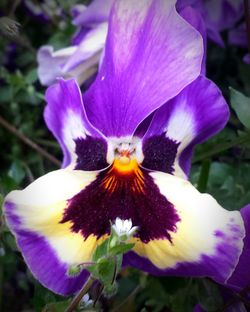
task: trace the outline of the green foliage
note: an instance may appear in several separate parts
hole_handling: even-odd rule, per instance
[[[230,88],[231,103],[232,107],[235,111],[240,121],[246,128],[250,129],[250,97],[247,97],[243,94],[232,88]]]
[[[219,286],[214,283],[208,280],[209,279],[206,279],[199,281],[198,294],[198,299],[201,306],[205,311],[210,312],[211,310],[211,312],[219,310],[222,305],[223,307],[223,300],[219,291]]]

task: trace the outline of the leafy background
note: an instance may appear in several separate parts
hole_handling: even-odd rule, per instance
[[[57,1],[55,9],[59,4],[63,13],[60,17],[51,9],[50,21],[42,21],[27,13],[21,1],[4,1],[0,2],[0,15],[16,20],[21,24],[18,36],[5,32],[6,20],[1,19],[0,38],[0,144],[1,148],[0,159],[0,201],[12,189],[21,189],[38,177],[52,170],[59,166],[28,145],[23,140],[29,139],[51,155],[60,160],[62,156],[59,147],[45,125],[43,118],[45,88],[40,85],[37,76],[36,51],[42,45],[49,43],[58,48],[67,46],[75,29],[71,24],[70,7],[78,1]],[[231,118],[225,129],[219,134],[197,148],[194,155],[191,179],[201,192],[210,192],[226,209],[239,209],[250,202],[250,97],[250,66],[242,62],[244,50],[228,45],[228,32],[222,33],[226,43],[224,50],[212,43],[208,44],[207,76],[219,85],[231,108]],[[113,298],[107,299],[101,297],[95,308],[89,308],[89,311],[101,310],[108,311],[158,311],[189,312],[198,302],[207,311],[226,311],[219,286],[207,279],[201,279],[166,277],[153,277],[133,269],[125,269],[118,277],[119,292]],[[0,238],[0,311],[13,312],[18,311],[63,311],[69,300],[56,295],[41,286],[31,275],[17,249],[15,241],[1,217]],[[98,289],[93,289],[92,295],[97,297]],[[237,311],[243,311],[243,304],[239,304]],[[16,129],[22,134],[20,139]]]

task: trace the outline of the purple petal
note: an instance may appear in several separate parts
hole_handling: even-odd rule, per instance
[[[75,140],[85,140],[87,137],[92,136],[96,138],[102,138],[99,132],[91,126],[86,116],[82,100],[81,92],[75,80],[70,80],[66,81],[61,78],[58,83],[48,88],[46,95],[47,107],[46,105],[44,116],[47,125],[58,141],[62,148],[64,156],[63,167],[68,165],[77,161],[77,156],[75,152],[76,144]]]
[[[91,2],[91,3],[88,7],[79,14],[77,15],[73,21],[74,24],[80,26],[84,26],[105,22],[109,19],[108,18],[114,0],[95,0]]]
[[[61,77],[63,73],[62,68],[69,58],[75,51],[77,47],[71,47],[54,52],[54,50],[52,46],[42,46],[38,51],[37,55],[38,69],[38,76],[40,81],[42,85],[47,86],[51,85],[55,82],[57,77]]]
[[[245,48],[247,47],[247,35],[246,26],[244,22],[237,27],[231,30],[230,30],[228,39],[230,44]]]
[[[38,67],[38,76],[42,85],[50,85],[56,81],[56,78],[61,77],[68,78],[75,77],[80,84],[90,77],[96,71],[100,58],[102,50],[104,46],[107,33],[107,24],[103,23],[94,28],[87,31],[88,32],[81,33],[79,38],[75,38],[78,40],[82,38],[82,40],[78,46],[73,46],[63,49],[54,52],[52,46],[45,46],[40,48],[37,55]]]
[[[78,66],[85,61],[89,59],[94,55],[102,50],[104,46],[107,33],[107,24],[105,23],[101,23],[103,24],[100,24],[96,27],[88,32],[84,37],[84,38],[78,46],[74,53],[71,55],[65,63],[62,69],[62,72],[65,73],[69,72],[73,70]],[[95,60],[95,62],[97,65],[99,60],[99,55],[96,62]]]
[[[156,112],[149,128],[144,138],[144,144],[147,144],[148,138],[156,138],[163,135],[166,137],[165,143],[170,141],[178,144],[178,149],[176,153],[175,162],[172,164],[175,170],[173,174],[183,176],[183,170],[186,176],[189,172],[191,161],[192,152],[195,145],[205,141],[208,138],[216,133],[224,127],[228,119],[229,115],[228,107],[220,91],[214,83],[202,76],[201,76],[187,87],[176,97],[164,105]],[[164,160],[169,163],[169,158]],[[161,150],[164,150],[164,145]],[[163,170],[159,168],[158,170]]]
[[[73,45],[78,45],[84,39],[85,35],[89,32],[91,28],[90,25],[82,25],[80,26],[79,26],[72,38],[71,41]],[[86,6],[84,5],[80,5],[74,5],[71,9],[71,14],[73,17],[75,19],[86,10]]]
[[[87,271],[83,270],[78,276],[72,277],[68,276],[67,273],[68,266],[60,261],[57,257],[54,250],[51,248],[44,238],[40,236],[33,232],[27,231],[21,231],[17,236],[17,242],[18,246],[23,253],[25,262],[29,264],[29,268],[33,275],[38,278],[42,285],[48,288],[54,292],[64,296],[71,295],[79,291],[88,278],[89,274]]]
[[[223,30],[231,28],[237,22],[243,17],[244,13],[244,5],[242,0],[224,0],[220,2],[222,3],[221,14],[218,19],[217,21],[219,30]],[[218,6],[219,1],[213,0],[215,6],[211,6],[211,10],[209,10],[210,17],[212,22],[214,15],[214,11]],[[208,5],[209,7],[209,1],[208,3],[207,7]]]
[[[74,19],[76,18],[86,10],[88,8],[84,5],[80,4],[78,4],[74,5],[71,9],[71,14]]]
[[[71,40],[72,45],[79,45],[84,38],[90,30],[89,28],[85,27],[79,27],[74,34]]]
[[[208,26],[207,29],[207,35],[210,40],[214,42],[219,46],[223,48],[225,47],[225,45],[223,39],[220,34],[220,33],[216,28],[212,26]]]
[[[103,63],[97,78],[85,95],[84,100],[88,117],[93,124],[97,127],[107,136],[121,136],[132,135],[139,123],[157,108],[176,95],[199,75],[203,53],[202,42],[200,34],[180,17],[175,10],[175,1],[169,1],[161,0],[157,1],[149,0],[135,1],[131,0],[125,1],[120,0],[115,3],[110,17],[108,34]]]
[[[245,55],[243,59],[243,60],[245,63],[250,65],[250,54],[249,53]]]
[[[194,307],[193,312],[207,312],[198,304]]]
[[[247,206],[241,209],[241,214],[244,221],[245,228],[246,232],[246,235],[244,241],[244,247],[237,266],[234,272],[228,281],[227,280],[226,286],[227,286],[236,290],[240,290],[244,288],[250,284],[249,264],[250,248],[250,205]]]
[[[229,0],[220,0],[222,1],[214,0],[205,1],[201,0],[178,0],[177,5],[178,10],[180,10],[187,6],[192,6],[195,10],[199,11],[203,18],[205,22],[207,28],[207,32],[208,38],[216,43],[222,47],[224,47],[224,43],[222,38],[220,34],[221,31],[231,28],[243,15],[243,0],[237,0],[233,1]]]
[[[191,25],[197,30],[198,30],[201,35],[203,39],[204,55],[203,54],[202,67],[202,74],[205,74],[206,70],[206,58],[207,42],[207,38],[206,27],[204,21],[201,16],[199,12],[191,7],[187,7],[180,11],[180,15]]]
[[[67,273],[69,266],[78,264],[91,260],[93,251],[96,246],[97,241],[94,237],[86,240],[80,234],[74,233],[70,230],[70,224],[61,224],[60,221],[63,217],[64,210],[67,206],[67,200],[76,194],[95,179],[97,173],[84,173],[81,171],[59,170],[50,173],[40,178],[35,181],[22,191],[14,191],[7,195],[3,207],[6,220],[9,227],[16,238],[18,246],[29,268],[35,277],[46,287],[57,293],[64,295],[69,295],[79,290],[88,276],[86,270],[74,277],[70,277]]]

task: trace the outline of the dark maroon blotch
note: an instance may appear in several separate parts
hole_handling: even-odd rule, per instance
[[[117,217],[123,219],[131,219],[134,226],[140,226],[137,235],[145,244],[154,239],[167,239],[171,241],[171,231],[175,232],[177,223],[180,219],[174,207],[161,193],[146,170],[142,169],[142,173],[144,181],[142,190],[136,187],[138,183],[136,175],[133,173],[129,175],[121,175],[117,174],[113,177],[116,179],[115,188],[108,188],[105,182],[110,173],[110,169],[106,169],[99,174],[96,180],[75,196],[69,200],[69,206],[65,211],[62,223],[72,221],[72,231],[81,233],[86,239],[89,235],[93,234],[99,238],[103,235],[110,233],[110,220],[113,224]]]
[[[94,138],[90,136],[87,135],[84,139],[80,138],[75,140],[76,146],[75,151],[77,155],[77,163],[75,169],[78,170],[83,170],[87,171],[96,170],[100,170],[105,168],[109,165],[108,164],[106,160],[107,150],[107,143],[103,140],[99,138]]]
[[[145,168],[157,171],[161,171],[167,173],[172,174],[174,170],[173,166],[177,154],[177,150],[180,143],[177,142],[168,138],[165,133],[157,136],[153,136],[149,138],[147,138],[143,144],[143,149],[144,159],[142,165]]]

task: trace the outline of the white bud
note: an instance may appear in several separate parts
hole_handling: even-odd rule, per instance
[[[132,223],[131,219],[125,220],[121,220],[120,218],[116,218],[115,222],[116,223],[112,225],[112,227],[117,236],[123,240],[126,240],[134,235],[138,229],[138,227],[136,226],[132,227]]]

